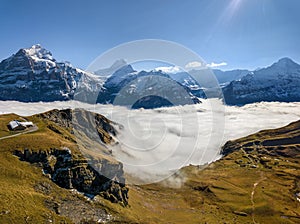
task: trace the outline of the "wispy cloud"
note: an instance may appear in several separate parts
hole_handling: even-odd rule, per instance
[[[225,62],[218,63],[212,62],[208,64],[205,66],[212,68],[220,67],[225,66],[228,64]]]
[[[188,70],[195,69],[199,69],[207,67],[212,68],[220,67],[222,66],[226,66],[227,64],[226,62],[216,63],[215,62],[207,63],[207,64],[202,62],[196,61],[192,61],[194,62],[190,62],[184,66]]]
[[[181,67],[175,66],[169,66],[167,67],[158,67],[153,70],[157,71],[161,71],[170,74],[168,73],[173,73],[173,74],[183,71],[179,68]]]
[[[201,62],[197,61],[192,61],[194,62],[190,62],[187,64],[185,66],[186,69],[190,69],[199,68],[205,66],[205,64]]]

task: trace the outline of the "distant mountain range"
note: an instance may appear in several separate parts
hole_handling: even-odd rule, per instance
[[[221,86],[225,86],[229,84],[232,81],[241,79],[244,76],[250,73],[252,71],[247,70],[237,69],[236,70],[224,71],[217,69],[213,69],[214,75],[215,73],[216,78],[220,84]]]
[[[175,73],[170,73],[156,69],[151,71],[136,71],[123,60],[116,61],[111,67],[90,73],[74,67],[68,62],[57,62],[49,51],[38,45],[34,45],[30,48],[21,49],[15,54],[0,63],[0,100],[15,100],[25,102],[33,102],[42,101],[47,102],[77,99],[86,102],[107,104],[111,103],[139,108],[154,108],[164,106],[191,104],[202,102],[198,99],[206,98],[204,89],[189,73],[182,71]],[[300,65],[287,58],[283,58],[269,67],[254,71],[242,70],[223,71],[215,69],[213,72],[223,91],[225,102],[231,105],[241,105],[249,103],[264,101],[282,101],[287,102],[300,101]]]
[[[232,105],[240,105],[257,102],[264,101],[274,101],[287,102],[300,101],[300,65],[288,58],[283,58],[279,60],[279,61],[268,67],[251,72],[244,76],[239,80],[232,81],[232,82],[223,88],[223,92],[225,99],[226,103]]]
[[[147,109],[160,107],[164,106],[181,105],[197,103],[201,103],[197,96],[193,92],[193,88],[192,88],[184,82],[180,82],[174,79],[171,74],[167,74],[161,71],[142,71],[138,72],[134,70],[132,66],[126,64],[119,69],[107,78],[103,86],[103,91],[99,92],[97,102],[102,103],[114,103],[120,105],[130,105],[134,109],[143,107]],[[99,71],[95,73],[99,73]]]

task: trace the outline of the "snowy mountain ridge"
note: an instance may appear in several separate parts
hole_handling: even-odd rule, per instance
[[[124,98],[136,99],[140,106],[144,105],[148,108],[169,105],[171,103],[158,98],[163,97],[169,98],[178,103],[190,102],[197,103],[201,101],[197,98],[206,98],[203,87],[189,73],[175,66],[167,67],[159,67],[149,71],[135,71],[134,68],[123,59],[118,60],[110,67],[90,73],[74,67],[68,62],[59,62],[54,59],[50,51],[38,44],[28,48],[20,49],[17,53],[0,62],[0,100],[15,100],[25,102],[32,102],[43,101],[47,102],[69,100],[73,99],[102,104],[113,103],[116,98],[122,99],[127,102]],[[220,84],[224,94],[225,102],[232,105],[243,105],[249,103],[264,101],[278,101],[287,102],[300,101],[300,65],[288,58],[282,58],[277,62],[268,67],[253,71],[245,70],[234,70],[230,71],[212,70]],[[137,97],[145,97],[148,93],[149,97],[142,99]]]
[[[227,104],[236,105],[241,105],[255,102],[266,101],[272,101],[289,102],[300,101],[300,65],[295,62],[289,58],[282,58],[277,62],[268,67],[256,70],[244,76],[239,80],[233,81],[228,85],[223,88],[223,93]]]
[[[99,93],[97,102],[105,104],[106,103],[115,103],[123,105],[132,106],[132,108],[138,108],[142,107],[147,108],[153,108],[165,106],[190,104],[195,103],[200,103],[200,101],[191,91],[188,87],[175,80],[168,74],[160,70],[144,71],[135,71],[131,65],[127,64],[108,77],[103,86],[103,91]]]
[[[74,67],[68,62],[57,62],[49,51],[37,44],[29,48],[20,49],[17,53],[6,59],[0,63],[0,100],[15,100],[27,102],[34,101],[42,101],[67,100],[73,99],[75,93],[83,91],[99,91],[103,85],[103,81],[97,76]]]

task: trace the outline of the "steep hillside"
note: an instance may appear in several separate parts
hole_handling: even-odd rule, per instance
[[[107,199],[107,203],[116,203],[120,206],[126,206],[128,202],[128,189],[125,185],[124,173],[122,164],[116,161],[110,156],[111,152],[107,149],[106,144],[113,144],[113,137],[117,132],[118,126],[101,115],[81,110],[53,110],[48,112],[24,118],[14,114],[0,115],[0,182],[1,186],[0,193],[1,202],[0,209],[0,223],[7,223],[81,223],[85,221],[111,221],[117,219],[102,205]],[[36,126],[22,131],[13,131],[8,129],[7,124],[12,120],[25,120],[32,121]],[[94,140],[92,135],[77,128],[77,135],[74,130],[74,125],[81,126],[88,119],[93,119],[98,141]],[[91,147],[87,148],[89,142]]]

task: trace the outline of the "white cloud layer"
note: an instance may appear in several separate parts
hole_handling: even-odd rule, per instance
[[[175,66],[168,66],[166,67],[158,67],[153,70],[156,71],[161,71],[168,74],[175,74],[182,71],[180,68],[181,67]]]
[[[212,62],[207,64],[199,62],[200,61],[192,61],[194,62],[190,62],[184,66],[188,70],[195,69],[199,69],[207,67],[211,68],[215,68],[225,66],[228,64],[225,62],[218,63]]]
[[[204,64],[198,61],[192,61],[194,62],[190,62],[187,64],[185,66],[186,69],[193,69],[202,67]]]
[[[225,62],[218,63],[212,62],[208,64],[207,63],[207,67],[213,68],[225,66],[228,64]]]
[[[9,113],[14,113],[25,116],[43,112],[55,108],[59,109],[68,108],[84,108],[88,110],[100,113],[115,121],[124,125],[124,129],[118,136],[119,145],[112,148],[114,156],[123,163],[125,171],[132,175],[138,176],[149,182],[158,181],[171,171],[189,164],[203,164],[218,159],[219,157],[220,144],[224,144],[227,141],[245,136],[263,129],[275,128],[283,126],[289,123],[300,119],[300,103],[282,103],[276,102],[266,103],[266,102],[251,104],[242,107],[230,106],[225,106],[225,110],[224,119],[225,123],[224,130],[222,130],[221,119],[217,120],[211,113],[211,101],[207,100],[203,100],[203,104],[182,106],[149,110],[130,110],[123,107],[108,105],[91,105],[72,101],[68,102],[38,103],[24,103],[9,101],[0,101],[0,114]],[[221,132],[217,139],[211,139],[216,132]],[[216,123],[221,128],[214,130],[211,126]],[[217,108],[215,112],[222,116],[222,111]],[[215,103],[221,103],[215,99]]]

